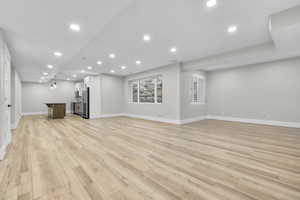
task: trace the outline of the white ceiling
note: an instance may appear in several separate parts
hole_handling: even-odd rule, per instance
[[[219,0],[216,7],[208,9],[205,5],[206,0],[87,0],[83,1],[65,0],[28,0],[24,1],[16,0],[2,0],[0,10],[0,27],[4,30],[13,58],[13,63],[21,75],[23,81],[38,81],[44,71],[50,72],[50,77],[57,73],[63,78],[70,77],[76,73],[80,78],[85,75],[80,73],[82,69],[89,71],[85,66],[94,66],[90,74],[109,73],[110,69],[115,69],[117,75],[125,75],[142,71],[179,61],[182,62],[224,53],[247,47],[270,42],[271,38],[268,27],[268,17],[272,14],[300,4],[300,0],[253,0],[249,1],[231,0]],[[68,25],[73,22],[79,23],[82,29],[78,34],[68,30]],[[231,35],[226,32],[227,27],[234,24],[238,26],[238,31]],[[150,34],[152,38],[151,42],[146,43],[141,39],[145,33]],[[53,57],[53,52],[58,50],[65,54],[60,58]],[[174,54],[170,53],[169,49],[174,46],[178,47],[178,52]],[[49,71],[46,67],[48,63],[54,65],[55,69]],[[116,59],[107,58],[109,53],[116,53]],[[134,64],[137,58],[143,62],[139,67]],[[121,65],[127,65],[127,70],[121,70]],[[96,65],[97,60],[103,61],[103,65]],[[86,56],[86,60],[81,59]]]

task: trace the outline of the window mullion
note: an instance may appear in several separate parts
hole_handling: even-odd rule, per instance
[[[134,93],[133,95],[134,89],[134,82],[131,87],[131,95],[132,101],[131,99],[132,103],[134,103]]]
[[[200,101],[200,92],[199,94],[200,90],[200,80],[201,79],[197,78],[197,103],[201,102]]]
[[[155,82],[154,87],[155,85],[154,92],[154,99],[156,104],[157,102],[157,78],[155,78],[154,81]]]
[[[139,96],[140,92],[140,81],[138,81],[137,84],[138,88],[137,89],[137,102],[139,105],[140,101],[140,94]]]
[[[133,103],[133,84],[130,84],[129,89],[130,87],[130,103]]]

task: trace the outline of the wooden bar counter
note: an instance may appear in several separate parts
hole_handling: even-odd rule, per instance
[[[64,118],[66,115],[66,103],[45,103],[48,107],[48,118],[55,119]]]

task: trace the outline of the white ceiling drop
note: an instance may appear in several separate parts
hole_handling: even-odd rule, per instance
[[[269,32],[268,20],[270,15],[300,4],[300,0],[262,0],[240,1],[235,0],[217,1],[217,6],[208,8],[205,0],[150,0],[90,0],[86,1],[62,0],[45,1],[31,0],[22,1],[18,0],[2,0],[0,10],[0,26],[4,31],[12,54],[13,64],[20,73],[23,81],[39,81],[48,64],[55,66],[49,74],[53,76],[57,74],[59,80],[59,73],[64,80],[68,76],[79,79],[88,74],[111,73],[118,75],[125,75],[151,69],[168,64],[175,59],[181,62],[220,55],[241,49],[272,42],[272,38]],[[228,27],[233,24],[238,24],[238,31],[230,37],[226,31]],[[80,32],[73,33],[69,27],[72,22],[81,26]],[[174,44],[181,49],[174,54],[168,51]],[[85,66],[94,66],[93,70],[89,70],[84,73],[79,72]],[[64,55],[60,57],[53,56],[53,52],[60,50]],[[151,41],[145,42],[143,38],[145,34],[149,35]],[[129,70],[119,70],[122,65],[127,66]],[[117,55],[114,59],[109,58],[110,53]],[[135,62],[138,59],[142,60],[142,65]],[[99,59],[103,64],[95,66]],[[210,70],[208,66],[203,68]],[[72,77],[75,73],[78,77]]]

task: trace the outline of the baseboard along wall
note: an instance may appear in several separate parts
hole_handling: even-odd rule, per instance
[[[286,122],[270,120],[249,119],[245,118],[236,118],[232,117],[216,116],[210,115],[191,118],[179,120],[157,117],[140,115],[125,113],[120,113],[118,114],[108,114],[100,116],[99,118],[103,118],[116,117],[123,116],[142,119],[167,123],[170,123],[180,125],[191,123],[207,119],[208,119],[237,122],[245,123],[258,124],[276,126],[288,127],[295,128],[300,128],[300,123],[296,122]]]
[[[22,115],[23,116],[38,115],[46,115],[49,113],[47,112],[23,112]],[[69,110],[65,112],[68,114],[69,114],[72,112]]]
[[[288,122],[269,120],[254,119],[242,118],[219,116],[212,115],[202,116],[191,118],[179,120],[166,118],[149,116],[132,114],[128,113],[116,113],[114,114],[106,114],[91,118],[92,119],[103,118],[116,117],[123,116],[142,119],[161,122],[174,124],[181,125],[203,120],[208,119],[210,119],[227,121],[238,122],[246,123],[259,124],[265,125],[280,126],[285,127],[300,128],[300,123],[298,122]],[[26,113],[22,113],[23,116],[32,115],[40,115],[47,114],[47,112],[28,112]],[[71,111],[67,111],[68,114]]]
[[[238,118],[233,117],[215,116],[210,115],[206,116],[206,119],[210,119],[226,121],[239,122],[245,123],[258,124],[266,125],[277,126],[287,127],[296,128],[300,128],[300,123],[298,122],[285,122],[281,121],[267,120],[256,119]]]

